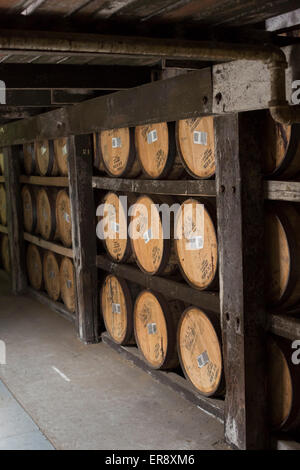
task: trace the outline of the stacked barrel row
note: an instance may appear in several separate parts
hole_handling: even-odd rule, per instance
[[[62,245],[67,248],[72,248],[72,229],[70,201],[68,188],[60,188],[53,186],[38,186],[31,184],[24,184],[21,190],[23,213],[23,224],[25,233],[38,236],[41,243],[44,241]],[[51,300],[64,302],[69,311],[74,312],[76,304],[74,273],[73,261],[67,257],[63,257],[51,251],[45,250],[34,244],[27,244],[26,262],[29,284],[38,291],[46,291]],[[23,145],[23,170],[29,176],[38,175],[43,177],[68,176],[68,143],[66,137],[52,141],[44,140]]]
[[[104,203],[97,230],[104,238],[103,245],[110,258],[116,263],[135,263],[145,274],[172,277],[182,282],[182,278],[198,290],[218,288],[218,246],[216,226],[216,204],[214,198],[144,195],[109,192],[100,201]],[[179,362],[186,377],[200,393],[209,396],[224,394],[225,388],[223,370],[220,321],[214,314],[160,294],[146,290],[110,274],[105,278],[100,295],[101,311],[108,334],[119,344],[136,344],[148,365],[155,369],[177,369]],[[215,117],[205,117],[170,123],[154,123],[127,129],[114,129],[102,131],[94,137],[96,151],[94,164],[99,174],[107,174],[110,178],[145,179],[187,179],[191,176],[198,179],[214,178],[215,172]],[[266,300],[269,306],[284,311],[300,303],[300,244],[297,233],[300,222],[299,204],[285,203],[267,203],[265,209],[265,244]],[[270,422],[275,429],[294,430],[300,426],[299,407],[300,378],[291,359],[289,341],[271,336],[268,341],[269,371],[268,375]],[[257,114],[261,133],[258,137],[263,151],[262,167],[266,177],[287,179],[300,176],[300,161],[299,126],[283,126],[275,123],[266,112]],[[166,236],[162,217],[155,208],[164,205],[170,208],[179,205],[181,209],[170,219],[170,237]],[[140,236],[131,239],[128,233],[129,228]],[[158,223],[155,237],[152,210]]]
[[[103,209],[98,226],[98,234],[104,239],[103,244],[108,255],[116,263],[136,263],[140,270],[149,275],[171,276],[179,278],[179,273],[193,287],[200,290],[208,289],[213,290],[218,287],[218,242],[217,237],[215,199],[195,198],[187,199],[144,195],[136,196],[129,194],[108,192],[103,199]],[[300,301],[300,241],[298,235],[300,224],[300,209],[298,203],[266,203],[265,212],[265,258],[266,300],[269,306],[284,309],[296,306]],[[170,237],[165,238],[162,212],[159,213],[157,206],[173,209],[177,203],[178,210],[174,220],[170,216]],[[133,239],[129,232],[136,234]]]
[[[29,283],[34,289],[40,291],[45,290],[51,299],[55,301],[62,300],[70,312],[75,312],[76,300],[75,278],[73,261],[69,258],[60,256],[48,250],[44,250],[33,244],[28,244],[26,254],[26,264]]]
[[[93,136],[96,150],[94,164],[98,171],[115,178],[131,178],[142,177],[148,179],[185,179],[189,176],[199,179],[208,179],[215,176],[215,145],[214,134],[215,120],[213,116],[183,120],[176,122],[166,122],[143,125],[135,128],[125,128],[104,130]],[[257,136],[262,150],[262,167],[265,177],[291,179],[300,175],[300,124],[286,125],[275,123],[268,112],[257,113],[258,126],[261,134]]]
[[[26,175],[55,176],[59,175],[64,176],[68,176],[68,145],[67,138],[59,138],[61,139],[49,140],[44,140],[28,143],[23,145],[23,167]]]
[[[9,239],[7,233],[0,233],[0,267],[3,267],[4,270],[9,273],[10,271],[10,262]],[[3,227],[7,227],[7,217],[6,196],[6,192],[4,183],[0,183],[0,223]],[[0,175],[4,177],[4,154],[0,149]]]
[[[220,322],[216,314],[206,311],[194,306],[188,306],[181,301],[172,299],[152,291],[146,290],[110,273],[104,280],[100,293],[100,302],[102,314],[107,332],[116,344],[128,345],[136,343],[144,360],[150,368],[165,370],[176,369],[180,365],[187,379],[198,393],[207,396],[220,396],[225,394],[225,383],[222,353]],[[297,367],[292,360],[289,341],[275,337],[270,337],[267,344],[268,358],[268,372],[269,418],[273,429],[290,430],[298,429],[300,425],[299,409],[300,379]]]
[[[65,247],[72,247],[72,233],[71,214],[69,194],[67,189],[60,189],[49,187],[39,187],[28,185],[24,185],[21,192],[22,198],[24,231],[31,234],[39,234],[41,238],[47,241],[60,241]]]

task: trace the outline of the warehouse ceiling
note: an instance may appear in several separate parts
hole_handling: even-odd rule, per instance
[[[8,33],[13,37],[18,31],[25,32],[26,42],[39,31],[45,32],[117,35],[131,36],[164,37],[177,39],[213,39],[244,42],[267,42],[272,40],[274,33],[266,33],[266,19],[272,31],[276,30],[273,19],[282,27],[286,16],[293,12],[293,24],[299,20],[300,0],[275,0],[271,1],[251,0],[67,0],[60,1],[50,0],[0,0],[0,39]],[[189,61],[162,60],[158,58],[127,55],[54,53],[37,50],[25,51],[4,47],[2,40],[0,51],[0,78],[6,85],[6,102],[0,105],[0,123],[22,118],[104,94],[142,84],[158,78],[163,78],[162,70],[172,70],[182,68],[187,70],[204,66],[208,64]],[[0,101],[2,96],[0,84]]]

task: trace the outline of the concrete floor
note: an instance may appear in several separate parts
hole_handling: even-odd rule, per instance
[[[36,301],[26,297],[16,297],[10,294],[5,275],[0,272],[0,339],[6,342],[6,365],[0,365],[0,378],[13,396],[9,395],[10,400],[16,400],[26,413],[17,421],[6,413],[1,421],[0,439],[10,429],[11,436],[22,433],[23,420],[33,426],[33,431],[42,433],[35,439],[41,439],[40,444],[58,449],[96,449],[117,450],[134,449],[173,450],[224,449],[222,424],[163,385],[158,383],[143,371],[128,362],[104,344],[84,346],[75,336],[72,324]],[[19,442],[20,447],[35,448],[37,442]],[[5,445],[15,448],[18,443],[6,441]],[[3,387],[3,396],[8,393]]]

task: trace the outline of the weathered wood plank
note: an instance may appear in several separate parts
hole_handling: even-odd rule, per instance
[[[263,184],[260,165],[261,159],[260,150],[256,142],[256,124],[254,112],[237,115],[230,115],[216,118],[216,176],[219,254],[220,260],[220,293],[223,345],[226,381],[225,426],[225,437],[230,444],[239,449],[262,449],[268,446],[266,383],[266,356],[265,352],[266,314],[264,306],[263,223]]]
[[[134,180],[128,179],[114,179],[106,177],[93,177],[92,182],[93,188],[116,191],[121,191],[139,193],[148,193],[166,195],[178,195],[203,196],[212,197],[216,195],[215,184],[214,180],[179,180],[174,181],[170,180],[148,180],[138,179]]]
[[[97,300],[96,234],[95,220],[96,216],[93,191],[91,186],[93,164],[92,159],[92,141],[91,136],[85,135],[83,136],[71,136],[69,140],[69,179],[72,222],[72,239],[73,243],[77,298],[76,299],[76,327],[79,338],[86,343],[94,343],[99,341],[99,334]]]
[[[214,98],[213,105],[213,113],[218,114],[263,109],[269,109],[268,103],[271,101],[271,94],[270,71],[265,63],[242,60],[214,65],[212,69],[213,81],[213,94]],[[293,81],[299,79],[300,57],[300,45],[295,45],[282,48],[286,56],[289,67],[286,72],[286,95],[290,105],[292,102],[292,95],[294,92],[292,85]]]
[[[300,317],[294,317],[287,314],[268,314],[268,327],[269,331],[270,331],[276,335],[292,340],[300,339]],[[298,310],[298,315],[300,313]]]
[[[35,185],[48,186],[64,187],[68,187],[69,185],[68,177],[51,177],[31,176],[21,175],[20,178],[20,183],[25,184]]]
[[[272,181],[264,181],[264,188],[265,198],[271,200],[280,200],[285,201],[300,202],[300,182]]]
[[[20,169],[19,161],[20,162],[19,147],[4,147],[4,165],[7,206],[7,222],[9,239],[10,253],[11,270],[12,290],[14,294],[21,294],[27,289],[27,282],[25,264],[25,258],[23,234],[22,219],[23,221],[22,213],[21,198],[19,181]]]
[[[141,285],[148,289],[152,289],[163,294],[167,293],[169,297],[181,300],[189,304],[193,304],[217,313],[219,313],[219,296],[217,292],[205,291],[198,291],[183,282],[179,282],[170,279],[157,276],[151,276],[144,273],[138,269],[129,265],[114,263],[105,256],[103,255],[97,255],[97,267],[101,269],[118,275],[130,281]]]
[[[6,226],[0,225],[0,232],[6,234],[8,234],[8,228]]]
[[[71,258],[73,258],[74,254],[72,249],[64,247],[64,246],[51,242],[47,241],[43,239],[28,233],[24,233],[24,240],[28,242],[36,245],[42,248],[47,250],[52,251],[60,255],[65,256]]]
[[[92,133],[101,129],[135,125],[153,122],[172,121],[179,119],[189,118],[212,113],[212,92],[211,69],[204,69],[169,79],[158,81],[132,89],[122,91],[90,100],[67,108],[63,108],[22,121],[15,122],[5,126],[0,127],[0,146],[21,144],[25,142],[34,140],[36,137],[48,139],[67,136],[72,134],[76,135]]]

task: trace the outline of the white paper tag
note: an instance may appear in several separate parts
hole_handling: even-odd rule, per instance
[[[112,140],[112,147],[113,149],[117,148],[121,148],[122,144],[121,143],[121,138],[119,137],[113,137]]]
[[[48,218],[48,214],[46,210],[44,209],[46,208],[43,208],[42,213],[44,219],[46,222]]]
[[[147,134],[147,140],[148,144],[151,144],[158,140],[157,132],[155,129],[151,131]]]
[[[49,278],[52,279],[56,278],[55,277],[55,272],[53,271],[52,270],[49,274]]]
[[[189,250],[199,250],[203,248],[204,246],[204,241],[202,236],[197,236],[192,238],[191,238],[187,241],[186,245],[186,249]]]
[[[121,312],[121,308],[120,304],[114,303],[112,303],[112,313],[115,313],[120,314]]]
[[[68,289],[70,289],[72,286],[72,281],[71,280],[67,280],[66,283]]]
[[[152,231],[150,227],[148,231],[147,231],[143,234],[143,238],[146,244],[152,239]]]
[[[204,351],[202,354],[197,357],[198,367],[201,368],[208,364],[209,363],[209,359],[207,351]]]
[[[148,333],[149,334],[156,334],[157,330],[157,326],[156,323],[150,323],[147,325]]]
[[[41,151],[42,157],[47,151],[47,147],[43,146],[41,147]]]
[[[205,132],[198,131],[194,131],[193,136],[193,140],[194,144],[207,145],[207,140],[208,134]]]
[[[65,212],[63,218],[64,216],[65,221],[68,223],[70,223],[70,218],[69,214]]]
[[[110,226],[112,231],[116,233],[119,233],[120,232],[120,228],[119,224],[118,224],[115,222],[110,222]]]
[[[65,144],[62,148],[62,152],[64,156],[67,155],[67,144]]]

